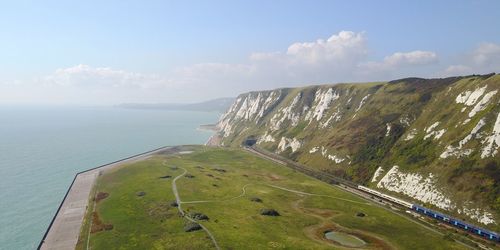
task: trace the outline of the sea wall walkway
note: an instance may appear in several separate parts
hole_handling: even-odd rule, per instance
[[[107,164],[81,172],[77,173],[75,177],[51,222],[37,249],[48,250],[71,250],[75,249],[78,239],[83,220],[85,215],[91,190],[100,172],[104,171],[125,163],[133,162],[163,151],[169,151],[175,152],[176,147],[163,147],[129,157]]]

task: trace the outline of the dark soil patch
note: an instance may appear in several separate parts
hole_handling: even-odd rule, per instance
[[[263,202],[262,199],[261,199],[257,197],[253,197],[249,199],[251,200],[249,201],[256,202],[262,203]]]
[[[200,230],[203,228],[197,223],[193,222],[188,222],[184,227],[184,231],[186,232],[190,232]]]
[[[212,177],[215,177],[211,174],[208,174],[206,176],[214,178]]]
[[[323,218],[329,218],[335,215],[336,213],[335,211],[327,209],[311,208],[303,208],[300,210],[304,212],[307,214],[315,215],[319,216]]]
[[[216,184],[212,184],[213,187],[220,187]]]
[[[95,202],[97,203],[102,200],[108,197],[109,195],[109,194],[104,192],[101,192],[97,193],[97,194],[94,199]]]
[[[188,178],[194,178],[195,176],[190,174],[186,174],[185,177]]]
[[[167,175],[159,177],[161,179],[167,179],[173,177],[170,175]]]
[[[155,218],[156,219],[158,219],[163,222],[164,219],[168,219],[174,216],[176,214],[172,212],[170,212],[171,207],[169,204],[163,203],[154,203],[156,204],[152,204],[147,211],[149,215]]]
[[[283,178],[281,176],[273,174],[271,174],[267,176],[270,180],[275,181],[282,180]]]
[[[146,192],[142,191],[138,192],[135,194],[140,197],[147,195],[146,194]]]
[[[280,216],[279,212],[273,209],[269,209],[265,208],[263,209],[261,209],[260,212],[261,215],[270,216]]]
[[[227,171],[225,169],[217,168],[212,168],[212,170],[222,173],[225,173]]]
[[[101,221],[99,216],[97,212],[93,212],[92,215],[92,222],[91,233],[94,233],[102,231],[108,231],[113,229],[113,225],[111,224],[105,224]]]

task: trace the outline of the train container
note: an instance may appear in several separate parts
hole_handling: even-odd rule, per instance
[[[490,231],[468,223],[462,221],[449,216],[444,215],[440,213],[424,207],[419,205],[413,204],[412,209],[420,213],[436,219],[447,223],[455,227],[468,231],[472,233],[493,241],[500,242],[500,238],[498,233]]]
[[[390,201],[408,208],[411,209],[413,204],[402,200],[392,196],[384,194],[372,189],[359,185],[358,188],[359,189],[368,193],[375,195],[379,197]]]

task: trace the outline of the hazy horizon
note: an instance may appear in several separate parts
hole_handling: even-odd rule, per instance
[[[429,0],[413,1],[391,0],[253,0],[191,0],[103,1],[19,0],[0,3],[0,163],[0,215],[0,249],[160,249],[265,249],[269,248],[316,249],[339,248],[388,249],[455,249],[500,247],[500,34],[500,0]]]
[[[202,2],[154,1],[142,2],[88,1],[80,3],[34,2],[28,4],[15,2],[4,3],[0,12],[0,26],[2,30],[0,68],[0,105],[114,105],[122,103],[191,103],[229,96],[233,97],[248,91],[326,83],[382,81],[408,77],[439,77],[500,72],[500,33],[494,32],[500,24],[495,11],[500,8],[499,1],[421,1],[417,3],[353,1],[319,1],[312,4],[306,1],[262,1],[249,3],[228,1]]]
[[[97,103],[40,103],[34,102],[32,103],[28,102],[18,103],[4,103],[0,102],[0,107],[35,107],[33,106],[42,107],[97,107],[95,108],[102,107],[120,107],[121,105],[134,104],[154,105],[156,104],[177,105],[181,105],[198,104],[217,100],[224,99],[236,99],[236,96],[232,97],[219,97],[208,99],[203,99],[190,101],[170,102],[167,99],[163,102],[146,102],[148,101],[140,102],[129,102],[109,103],[105,103],[101,104]]]

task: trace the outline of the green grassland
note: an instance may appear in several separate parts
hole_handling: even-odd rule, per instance
[[[386,172],[397,164],[400,172],[427,176],[432,173],[435,182],[433,187],[441,192],[456,205],[456,209],[444,210],[430,203],[423,205],[472,223],[479,223],[476,219],[459,212],[465,208],[482,210],[492,214],[492,218],[497,221],[500,216],[500,159],[498,155],[482,158],[481,153],[485,146],[485,137],[492,133],[500,108],[500,93],[495,94],[480,112],[469,118],[469,112],[475,107],[456,102],[456,96],[485,87],[485,94],[500,90],[500,74],[489,74],[437,79],[410,78],[387,82],[323,85],[255,92],[239,95],[240,99],[252,103],[261,96],[259,108],[265,108],[264,101],[273,93],[280,93],[280,98],[261,113],[254,112],[254,116],[242,116],[240,110],[248,111],[248,105],[243,105],[244,101],[236,102],[236,106],[225,115],[222,124],[229,124],[227,131],[222,140],[223,145],[237,147],[249,138],[260,139],[266,135],[274,140],[259,141],[257,146],[318,170],[376,189],[378,182],[370,182],[377,168],[382,167]],[[318,94],[323,93],[330,89],[339,95],[324,110],[322,120],[307,119],[308,112],[319,105],[319,101],[314,101]],[[485,122],[477,136],[467,142],[463,149],[471,150],[469,155],[451,156],[444,159],[439,156],[450,146],[455,147],[470,134],[479,121]],[[277,150],[283,137],[298,140],[302,144],[293,152],[291,146],[283,150]],[[427,134],[426,129],[439,121],[437,129],[445,131],[441,138],[425,138]],[[424,202],[400,193],[391,193],[398,198],[420,203]],[[499,222],[479,225],[494,231],[500,231]],[[327,158],[326,154],[338,156],[346,160],[340,162],[333,161]],[[309,153],[312,148],[321,148],[324,152]],[[413,139],[406,139],[409,134],[413,134]],[[296,97],[300,97],[294,105],[293,102]],[[362,98],[366,99],[361,107]],[[381,192],[390,192],[383,188]],[[323,125],[333,117],[327,125]]]
[[[193,178],[181,177],[176,182],[182,202],[182,209],[187,212],[199,212],[209,216],[209,221],[200,221],[213,235],[221,249],[343,249],[338,243],[330,242],[323,238],[324,231],[334,230],[352,234],[368,242],[364,249],[462,249],[463,247],[403,217],[338,188],[319,181],[267,160],[262,159],[240,149],[227,149],[196,146],[191,154],[156,155],[145,160],[128,164],[100,176],[95,186],[96,193],[108,193],[107,197],[95,203],[91,200],[88,213],[77,248],[86,249],[88,240],[90,249],[213,249],[214,245],[204,230],[185,232],[184,227],[187,220],[180,215],[176,207],[169,205],[175,198],[172,189],[172,180],[186,170]],[[96,228],[95,214],[90,225],[93,206],[101,224],[113,225],[111,229],[88,233],[90,228]],[[260,214],[261,208],[271,208],[279,212],[280,216],[265,216]],[[254,202],[249,199],[258,197],[263,202]],[[145,192],[144,196],[137,196],[138,192]],[[169,174],[171,178],[158,178]],[[356,216],[360,211],[365,217]]]

